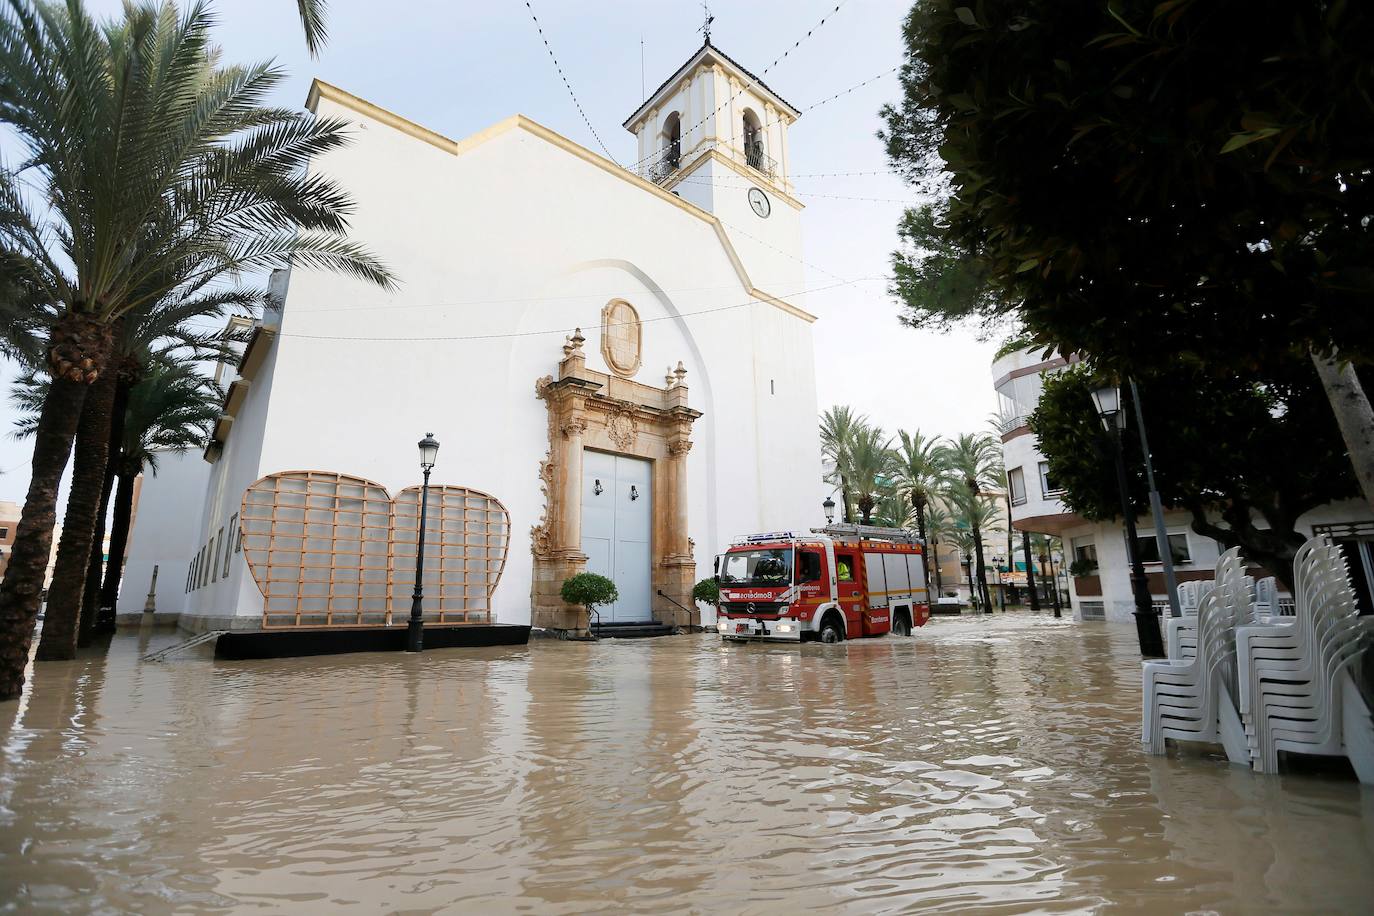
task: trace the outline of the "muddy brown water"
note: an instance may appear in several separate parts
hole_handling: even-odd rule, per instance
[[[712,635],[595,644],[534,642],[527,648],[220,663],[201,656],[144,664],[139,657],[179,639],[166,631],[118,636],[106,654],[37,666],[29,698],[0,706],[0,907],[19,912],[805,912],[1369,912],[1374,895],[1374,797],[1336,768],[1266,779],[1202,751],[1151,759],[1138,748],[1139,676],[1132,628],[1020,615],[936,620],[911,639],[888,638],[829,647],[724,646]]]

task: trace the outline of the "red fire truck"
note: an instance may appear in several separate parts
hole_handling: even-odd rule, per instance
[[[807,533],[771,532],[741,538],[716,560],[716,580],[721,588],[717,630],[728,640],[813,641],[831,642],[888,634],[907,635],[930,619],[921,540],[901,529],[856,525],[833,525]]]

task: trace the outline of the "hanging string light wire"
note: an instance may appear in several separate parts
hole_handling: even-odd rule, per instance
[[[529,0],[525,0],[524,4],[528,11],[549,56],[559,76],[566,88],[576,108],[595,140],[609,159],[617,165],[622,165],[610,151],[604,143],[587,115],[577,95],[573,89],[545,33]]]

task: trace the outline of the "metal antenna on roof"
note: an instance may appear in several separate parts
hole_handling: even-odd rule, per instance
[[[703,25],[698,31],[703,33],[705,42],[709,44],[710,40],[710,29],[711,25],[714,20],[714,16],[710,12],[708,5],[704,1],[702,4],[704,12],[704,21]]]

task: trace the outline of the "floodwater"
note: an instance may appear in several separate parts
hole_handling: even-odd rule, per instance
[[[143,664],[138,657],[179,639],[167,631],[117,636],[106,655],[37,666],[30,699],[0,705],[0,907],[23,912],[802,912],[1368,912],[1374,893],[1374,797],[1337,766],[1278,778],[1254,775],[1204,751],[1151,758],[1138,748],[1139,680],[1133,628],[1020,615],[935,620],[914,637],[799,647],[722,645],[714,634],[590,645],[536,641],[527,648],[220,663],[201,655]]]

